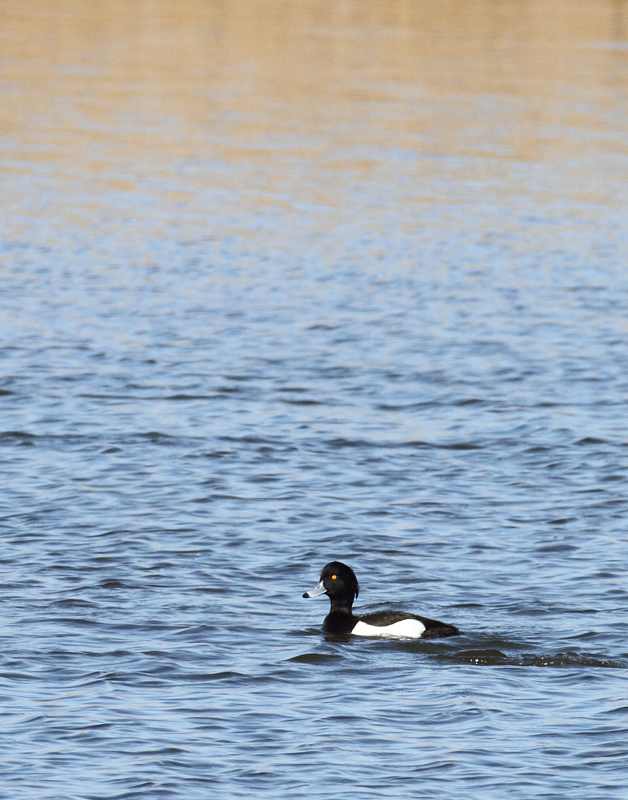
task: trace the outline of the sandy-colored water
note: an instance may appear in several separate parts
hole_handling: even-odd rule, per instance
[[[37,2],[25,3],[0,2],[2,102],[0,108],[5,204],[21,218],[14,233],[51,203],[60,219],[77,216],[72,198],[84,193],[90,223],[96,206],[98,230],[113,230],[125,217],[140,215],[149,226],[181,209],[193,216],[214,216],[217,197],[230,218],[273,208],[279,216],[304,206],[326,226],[352,217],[353,193],[365,181],[381,186],[377,202],[397,201],[401,225],[421,220],[421,203],[474,201],[479,181],[482,195],[527,190],[548,197],[617,202],[617,186],[591,185],[585,170],[597,157],[601,171],[614,174],[613,153],[625,152],[625,110],[628,105],[626,29],[628,14],[625,2],[452,2],[407,0],[322,2],[257,0],[230,2]],[[557,172],[550,186],[530,180],[526,172],[548,162]],[[21,192],[28,177],[41,184],[40,196],[26,200]],[[523,186],[502,179],[515,163],[524,171]],[[130,209],[136,201],[151,210]]]

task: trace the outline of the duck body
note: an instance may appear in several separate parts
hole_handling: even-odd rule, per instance
[[[324,621],[323,628],[325,632],[340,635],[354,635],[370,637],[407,638],[433,638],[459,635],[460,631],[455,626],[425,617],[393,610],[384,610],[356,616],[352,610],[353,602],[359,593],[359,585],[353,570],[345,564],[336,561],[328,563],[322,570],[319,583],[313,590],[304,593],[303,597],[315,597],[326,593],[331,599],[331,609]]]

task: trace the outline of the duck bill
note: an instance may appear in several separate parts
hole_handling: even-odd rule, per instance
[[[314,589],[305,592],[303,595],[304,598],[314,598],[323,594],[327,591],[324,586],[323,581],[320,581]]]

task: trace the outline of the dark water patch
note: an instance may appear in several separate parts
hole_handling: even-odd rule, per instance
[[[522,666],[547,667],[590,667],[606,669],[625,669],[628,665],[628,661],[624,660],[611,659],[591,654],[581,654],[568,652],[549,655],[544,655],[528,654],[522,657],[520,662]]]
[[[579,546],[573,545],[566,543],[555,543],[557,544],[548,545],[538,548],[537,551],[541,553],[555,553],[572,552],[580,549]]]
[[[350,440],[343,438],[335,438],[324,443],[327,447],[339,449],[346,448],[369,448],[387,446],[380,444],[369,442],[366,440]]]
[[[35,434],[19,431],[8,431],[0,434],[0,444],[4,443],[42,447],[58,448],[67,447],[86,447],[90,448],[103,447],[103,442],[101,437],[96,434],[77,434],[69,432],[65,432],[61,434]]]
[[[181,393],[182,394],[177,394],[166,396],[163,399],[167,401],[176,401],[180,402],[189,401],[211,401],[224,399],[224,393],[212,394],[203,395],[203,394],[194,395]],[[159,398],[151,398],[155,400]]]
[[[90,608],[94,609],[98,608],[98,604],[78,598],[67,598],[55,601],[51,605],[63,608]]]
[[[286,442],[279,438],[274,438],[270,437],[266,438],[254,435],[245,435],[240,437],[226,436],[220,436],[218,437],[220,441],[227,441],[236,444],[256,444],[263,445],[274,448],[275,447],[280,447],[278,448],[289,446]],[[290,449],[297,449],[293,447]]]
[[[71,617],[63,616],[43,616],[40,618],[23,621],[33,624],[44,624],[57,626],[84,627],[94,628],[102,625],[103,623],[96,619],[75,616]],[[49,614],[51,609],[49,607],[46,612]]]
[[[419,448],[449,450],[471,450],[482,449],[484,445],[468,442],[437,443],[421,440],[399,441],[383,441],[379,442],[365,439],[358,439],[354,440],[342,438],[337,438],[324,442],[325,446],[340,449],[347,448],[384,449]]]
[[[252,374],[227,374],[223,376],[225,379],[236,382],[247,382],[255,380],[259,376]],[[234,389],[238,389],[235,386]]]
[[[245,390],[238,386],[220,386],[215,390],[220,394],[233,395],[244,394]]]
[[[0,679],[9,681],[10,682],[32,682],[36,675],[22,671],[6,671],[0,670]]]
[[[338,661],[341,657],[341,655],[320,653],[305,653],[289,658],[288,661],[290,662],[316,665],[334,663]]]
[[[203,497],[197,497],[191,498],[190,503],[201,504],[209,503],[221,500],[225,500],[245,502],[253,499],[242,496],[219,493],[213,493]]]
[[[410,411],[424,408],[425,409],[438,406],[442,403],[437,400],[427,400],[429,401],[416,402],[405,404],[398,404],[380,403],[375,406],[377,410],[397,412],[404,411]]]
[[[560,652],[552,654],[534,654],[530,653],[514,654],[490,647],[489,649],[475,649],[461,650],[454,652],[443,652],[435,654],[439,659],[459,663],[467,663],[480,666],[513,666],[536,667],[591,667],[603,669],[624,669],[628,666],[628,662],[624,659],[609,658],[594,654],[585,654],[573,652]]]
[[[151,431],[143,433],[135,433],[122,436],[117,440],[125,444],[133,444],[146,443],[155,444],[168,447],[175,447],[179,446],[185,442],[191,441],[189,437],[184,438],[157,431]],[[195,441],[202,441],[200,438]]]
[[[459,443],[436,445],[431,446],[449,450],[475,450],[482,449],[483,445],[475,443],[467,442],[457,442]]]
[[[628,716],[628,705],[620,706],[615,708],[607,709],[603,711],[598,712],[599,715],[608,715],[612,716],[617,715]]]
[[[131,530],[127,528],[116,528],[116,529],[100,531],[95,531],[93,535],[97,538],[127,537],[131,535]],[[103,563],[112,563],[112,558],[105,558]]]
[[[495,649],[480,649],[478,650],[473,649],[469,650],[463,650],[456,653],[455,656],[448,657],[459,663],[468,663],[487,666],[502,665],[508,662],[508,656],[499,650]]]
[[[21,431],[5,431],[0,433],[0,443],[8,443],[31,444],[37,437],[33,434]]]
[[[323,405],[330,406],[334,404],[328,400],[324,401],[319,401],[311,399],[282,399],[282,402],[289,405],[302,406],[314,406]]]
[[[77,396],[82,399],[93,400],[131,401],[136,401],[139,399],[155,400],[160,398],[153,397],[147,398],[138,398],[137,395],[128,392],[122,393],[114,393],[109,392],[105,393],[82,393]]]
[[[623,472],[619,474],[607,475],[602,477],[601,480],[603,482],[626,482],[626,476]]]

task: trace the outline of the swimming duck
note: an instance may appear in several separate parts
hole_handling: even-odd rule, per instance
[[[328,633],[337,634],[350,634],[369,637],[428,638],[455,636],[461,633],[455,626],[431,619],[404,612],[389,610],[379,611],[362,615],[354,615],[352,611],[353,602],[359,593],[359,585],[353,570],[342,562],[334,561],[327,564],[322,570],[319,582],[315,588],[302,594],[305,599],[327,594],[331,601],[331,609],[323,624],[323,630]]]

